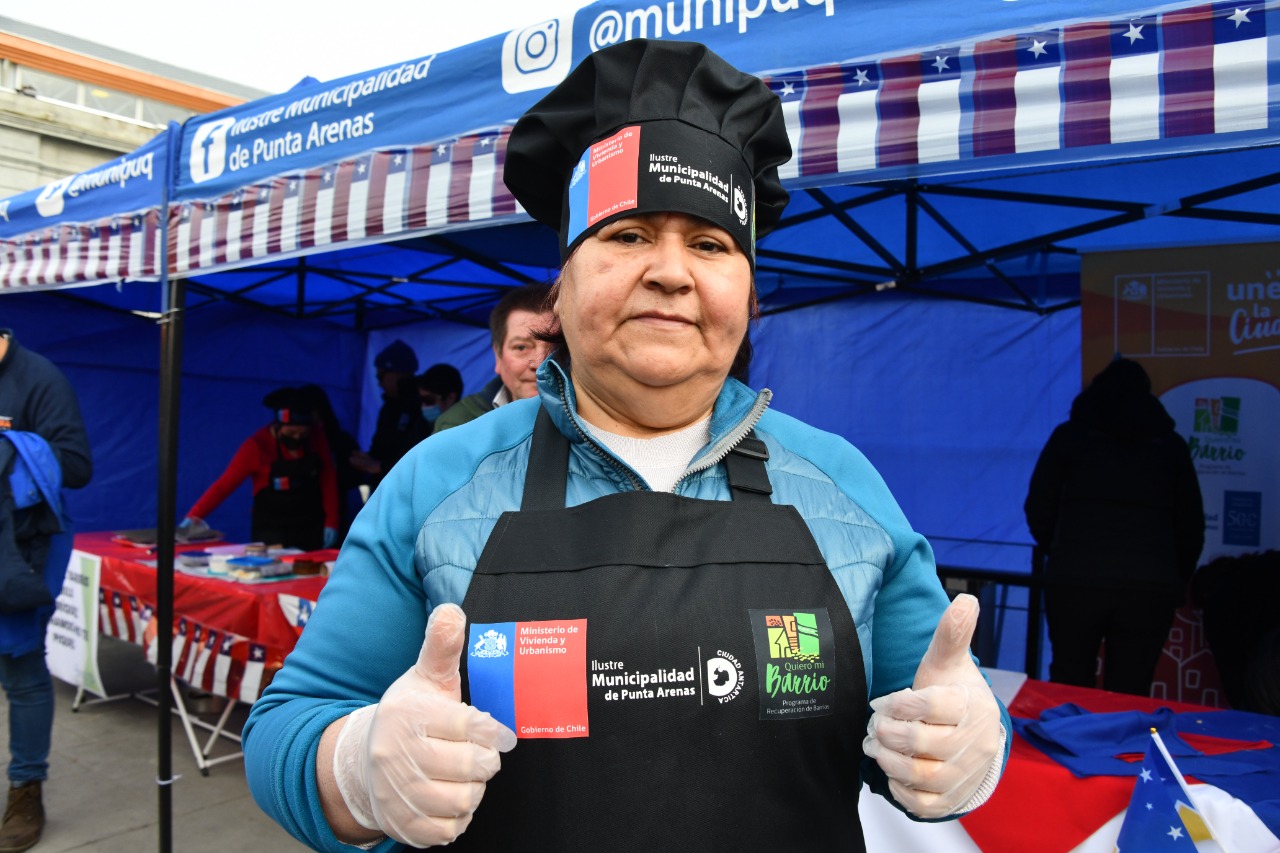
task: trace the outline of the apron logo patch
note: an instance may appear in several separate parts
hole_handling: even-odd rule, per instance
[[[655,670],[630,670],[624,662],[619,660],[602,660],[591,659],[591,688],[604,688],[603,701],[621,701],[655,699],[667,699],[675,697],[696,697],[698,692],[696,684],[696,667],[692,665],[686,668],[675,667]]]
[[[736,656],[723,650],[717,650],[716,655],[706,661],[707,693],[721,704],[729,702],[736,698],[741,691],[743,682],[742,667]]]
[[[469,631],[467,662],[471,705],[486,712],[515,731],[519,738],[572,738],[588,736],[587,681],[586,661],[587,619],[471,624]]]
[[[760,698],[760,720],[785,720],[834,714],[834,634],[826,608],[805,609],[749,610],[756,656]]]

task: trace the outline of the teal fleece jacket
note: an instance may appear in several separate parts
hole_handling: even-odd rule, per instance
[[[465,425],[434,435],[415,447],[393,468],[353,524],[334,569],[298,645],[251,712],[242,735],[250,790],[261,807],[295,837],[319,851],[354,850],[336,839],[322,815],[316,781],[316,749],[325,727],[356,709],[379,700],[384,690],[416,661],[431,608],[442,602],[463,603],[474,566],[501,512],[519,509],[534,420],[539,406],[545,407],[571,444],[566,502],[571,507],[612,493],[647,487],[640,475],[591,438],[578,419],[572,382],[553,358],[539,369],[540,398],[516,401]],[[775,503],[794,505],[810,528],[857,625],[870,699],[908,687],[949,599],[937,578],[931,547],[908,523],[880,476],[860,452],[841,437],[818,430],[768,408],[772,395],[729,379],[721,391],[712,413],[710,442],[690,464],[674,493],[697,499],[730,500],[722,457],[753,428],[769,449],[768,469]],[[889,798],[886,779],[874,761],[863,760],[862,775],[873,790]],[[400,850],[390,839],[375,849]],[[1007,712],[1001,708],[1006,733],[1011,730]]]

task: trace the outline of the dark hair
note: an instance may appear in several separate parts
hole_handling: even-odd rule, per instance
[[[341,429],[338,419],[327,394],[321,386],[314,384],[308,384],[297,389],[300,398],[306,406],[312,410],[325,427],[326,435],[336,435]]]
[[[509,290],[497,303],[490,313],[489,321],[492,344],[495,351],[501,351],[507,332],[507,321],[513,311],[520,310],[536,313],[548,312],[553,301],[549,299],[548,285],[535,283],[525,285]]]
[[[417,387],[421,389],[445,396],[452,394],[457,398],[461,398],[463,389],[463,381],[460,372],[452,365],[445,363],[438,363],[430,367],[417,378]]]

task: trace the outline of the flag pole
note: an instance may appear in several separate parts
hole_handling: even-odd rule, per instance
[[[1223,842],[1223,837],[1215,828],[1210,821],[1207,812],[1198,807],[1185,781],[1183,774],[1177,766],[1156,729],[1153,726],[1150,730],[1153,739],[1163,758],[1173,772],[1175,780],[1186,797],[1189,805],[1195,808],[1196,813],[1204,823],[1214,840],[1222,849],[1226,853],[1231,853]]]

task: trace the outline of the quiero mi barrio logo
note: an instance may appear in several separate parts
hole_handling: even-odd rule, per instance
[[[834,640],[829,615],[824,607],[808,610],[750,610],[759,678],[761,719],[782,720],[825,715],[834,713],[835,683],[835,667],[831,655],[834,649]]]

